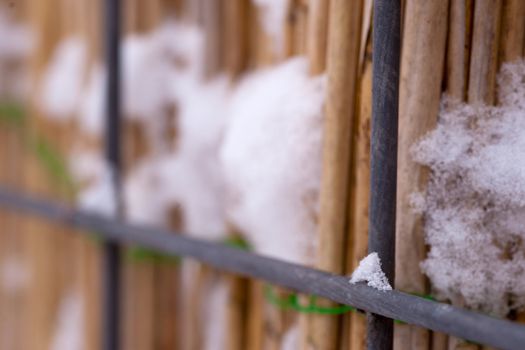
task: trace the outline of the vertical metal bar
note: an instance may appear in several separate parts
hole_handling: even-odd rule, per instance
[[[120,0],[103,0],[104,18],[104,35],[105,57],[107,69],[106,102],[105,156],[111,172],[112,187],[114,191],[114,196],[117,218],[121,218],[120,174],[121,170],[120,129],[120,22]],[[107,241],[104,246],[103,271],[103,316],[102,329],[103,341],[102,348],[106,350],[119,350],[120,328],[119,316],[120,312],[119,302],[120,288],[120,250],[117,242]]]
[[[383,270],[392,285],[394,281],[395,265],[395,226],[396,204],[397,156],[398,118],[398,95],[399,85],[401,0],[375,0],[374,5],[373,34],[373,86],[371,152],[371,184],[369,222],[369,252],[377,252],[381,260]],[[393,345],[393,320],[374,314],[368,314],[367,346],[369,350],[378,350],[391,349]]]

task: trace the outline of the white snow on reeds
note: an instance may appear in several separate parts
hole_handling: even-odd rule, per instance
[[[525,307],[525,62],[520,61],[504,65],[498,77],[498,106],[492,106],[463,104],[446,97],[443,99],[437,127],[413,147],[414,160],[431,168],[430,181],[426,193],[413,194],[414,208],[424,213],[426,242],[431,247],[427,258],[422,264],[423,270],[429,277],[438,296],[458,304],[503,317],[512,309]]]

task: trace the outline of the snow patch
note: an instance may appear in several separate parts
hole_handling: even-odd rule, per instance
[[[10,15],[8,10],[3,6],[0,6],[0,61],[8,61],[24,59],[29,56],[34,46],[34,37],[28,26],[25,25],[17,21]]]
[[[18,21],[10,14],[10,10],[4,6],[0,4],[0,77],[0,98],[9,100],[20,101],[25,101],[29,92],[30,84],[28,60],[35,44],[35,37],[28,26]]]
[[[299,348],[300,341],[299,336],[299,327],[296,325],[286,331],[282,340],[281,349],[282,350],[294,350]]]
[[[525,308],[525,210],[525,61],[504,65],[498,77],[499,106],[467,105],[444,96],[437,127],[413,147],[413,155],[415,160],[431,169],[431,176],[424,199],[418,199],[417,208],[425,214],[424,228],[426,241],[430,248],[427,258],[422,264],[423,271],[429,276],[435,292],[439,298],[451,300],[455,304],[504,317],[510,310]]]
[[[98,174],[90,184],[78,194],[77,204],[81,209],[109,217],[115,217],[117,213],[116,193],[113,184],[113,174],[109,167],[105,167],[102,174]]]
[[[8,256],[3,259],[1,266],[1,284],[2,288],[7,294],[11,295],[15,295],[28,286],[30,275],[29,271],[25,263],[19,258],[11,256]]]
[[[228,189],[228,216],[231,222],[242,231],[258,252],[297,263],[312,263],[315,253],[318,206],[318,195],[320,184],[323,119],[324,87],[324,77],[312,78],[308,76],[306,59],[296,58],[266,70],[255,73],[243,80],[233,93],[229,114],[229,120],[220,155]]]
[[[182,207],[185,230],[190,234],[197,237],[213,240],[222,239],[226,234],[226,216],[224,208],[225,196],[224,180],[220,167],[218,155],[226,120],[226,108],[229,97],[229,82],[224,76],[208,82],[197,82],[188,85],[178,97],[179,114],[178,123],[179,136],[177,151],[163,163],[160,170],[169,181],[169,186],[165,190],[172,199]]]
[[[91,69],[88,75],[88,81],[83,91],[77,116],[79,125],[82,131],[86,132],[87,134],[103,136],[101,135],[104,130],[104,116],[105,90],[107,75],[104,67],[96,63]]]
[[[381,290],[392,290],[387,278],[381,268],[381,264],[380,259],[377,253],[373,252],[361,260],[358,267],[352,274],[350,281],[350,283],[354,284],[360,282],[367,282],[367,285],[376,289]]]
[[[84,331],[83,333],[84,325],[83,304],[81,296],[77,293],[70,292],[63,299],[59,307],[57,323],[52,341],[51,350],[81,350],[85,347],[83,345]]]
[[[70,37],[62,42],[55,51],[47,68],[44,74],[41,91],[42,101],[42,107],[50,117],[60,120],[71,118],[78,109],[84,81],[84,77],[87,61],[87,49],[86,44],[80,37]]]

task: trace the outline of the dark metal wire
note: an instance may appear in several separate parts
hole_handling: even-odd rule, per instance
[[[400,6],[400,0],[375,0],[374,5],[373,34],[373,76],[372,99],[371,164],[371,182],[369,224],[369,237],[368,246],[369,252],[377,252],[381,260],[383,271],[392,285],[395,277],[395,235],[396,201],[397,157],[398,118],[398,95],[400,51],[400,21],[401,17]],[[393,320],[374,314],[368,314],[367,346],[368,350],[382,350],[393,349]]]
[[[261,279],[273,284],[288,288],[301,293],[315,295],[329,299],[341,304],[350,305],[362,310],[448,334],[461,338],[502,349],[521,349],[525,343],[525,326],[458,308],[394,290],[390,291],[380,291],[362,284],[349,284],[349,278],[266,257],[217,243],[212,243],[189,238],[182,233],[176,233],[166,230],[124,224],[115,220],[73,210],[51,202],[25,196],[0,187],[0,206],[27,213],[31,213],[83,229],[99,233],[103,238],[122,244],[138,245],[164,254],[189,257],[223,270],[253,278]]]
[[[120,29],[121,17],[120,0],[103,0],[105,27],[104,37],[105,45],[105,58],[107,66],[106,105],[106,122],[105,153],[107,162],[111,172],[112,187],[114,191],[114,196],[117,218],[121,217],[122,210],[121,206],[120,185],[121,156],[120,141],[121,132],[120,103]],[[104,243],[103,266],[103,298],[102,327],[103,341],[102,348],[106,350],[114,350],[119,349],[120,331],[120,324],[119,320],[120,310],[120,248],[118,244],[108,240]]]

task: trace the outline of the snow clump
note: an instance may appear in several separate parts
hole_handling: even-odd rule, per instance
[[[373,252],[361,260],[358,267],[352,274],[350,281],[350,283],[354,284],[360,282],[367,282],[367,285],[376,289],[381,290],[393,290],[387,279],[384,273],[381,268],[381,264],[380,259],[377,253]]]
[[[425,220],[424,228],[426,241],[430,248],[427,258],[422,264],[422,269],[429,277],[437,297],[449,300],[456,304],[498,316],[504,316],[514,309],[524,309],[525,303],[525,61],[504,64],[498,78],[498,106],[472,105],[460,103],[447,97],[443,99],[437,127],[416,144],[413,148],[413,156],[416,161],[431,168],[431,175],[426,193],[415,196],[418,210],[424,213]]]

